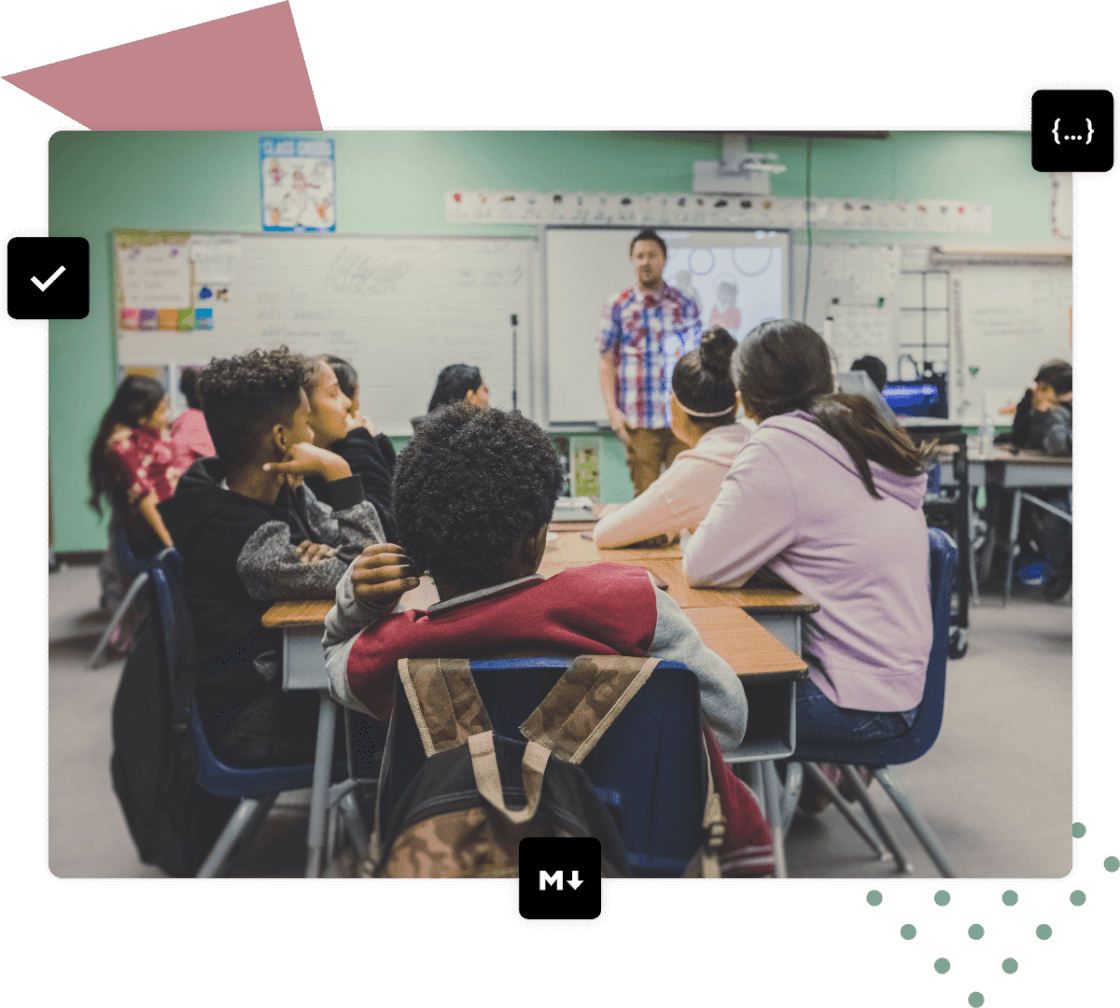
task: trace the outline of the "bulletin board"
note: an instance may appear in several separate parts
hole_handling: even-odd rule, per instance
[[[411,435],[411,417],[425,413],[439,370],[451,363],[468,363],[480,368],[495,406],[511,408],[516,381],[519,408],[529,413],[535,246],[534,239],[324,234],[214,234],[124,231],[114,233],[114,312],[119,366],[165,367],[176,384],[182,366],[206,364],[210,359],[281,345],[306,354],[332,353],[350,361],[359,372],[362,411],[387,435]],[[517,376],[514,372],[513,316],[517,316]]]

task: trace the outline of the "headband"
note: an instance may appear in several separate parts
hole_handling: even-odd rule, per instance
[[[701,418],[709,418],[722,416],[737,409],[738,403],[736,402],[727,408],[719,411],[706,413],[693,410],[687,407],[677,398],[676,400],[681,409],[688,415]]]

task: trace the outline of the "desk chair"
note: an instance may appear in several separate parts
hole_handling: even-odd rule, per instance
[[[95,649],[86,664],[87,671],[97,668],[103,663],[103,658],[111,635],[123,618],[148,580],[150,570],[156,563],[160,554],[147,558],[137,556],[130,543],[123,523],[115,512],[110,523],[108,548],[115,553],[118,565],[124,571],[135,575],[134,579],[112,616]]]
[[[701,821],[707,788],[698,679],[678,662],[661,662],[581,764],[602,800],[615,817],[626,849],[629,868],[635,877],[679,877],[700,845],[703,835]],[[548,692],[571,662],[563,657],[471,661],[471,671],[496,734],[520,740],[518,728]],[[399,678],[395,682],[393,714],[388,734],[377,801],[377,824],[388,823],[391,811],[425,761],[424,750]]]
[[[930,548],[930,589],[933,618],[933,642],[927,667],[925,687],[915,720],[906,734],[886,741],[865,743],[826,742],[802,742],[797,745],[791,760],[804,764],[805,771],[830,794],[834,802],[877,852],[880,847],[847,808],[846,803],[816,764],[820,762],[839,764],[845,781],[853,791],[878,834],[890,850],[900,871],[911,871],[912,867],[898,842],[873,805],[853,764],[869,766],[944,877],[956,877],[956,873],[932,831],[890,771],[891,766],[914,761],[926,753],[936,741],[942,721],[949,636],[950,597],[957,569],[958,549],[942,530],[930,528],[928,532]]]
[[[308,765],[243,768],[227,765],[213,751],[196,704],[191,704],[185,712],[194,744],[196,761],[195,781],[201,789],[215,796],[239,798],[240,802],[197,873],[198,878],[218,877],[227,871],[237,851],[248,846],[267,815],[279,792],[311,787],[314,766]],[[173,550],[165,550],[154,559],[148,571],[156,596],[156,617],[168,672],[172,676],[182,659],[181,650],[188,647],[193,654],[193,629],[180,586],[181,556]],[[341,807],[349,837],[360,855],[364,855],[368,840],[352,791],[360,783],[371,783],[358,779],[351,771],[348,746],[347,778],[331,786],[326,807]]]

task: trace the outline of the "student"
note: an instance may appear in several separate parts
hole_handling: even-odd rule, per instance
[[[714,504],[685,548],[683,563],[690,584],[697,586],[740,586],[762,565],[820,604],[820,611],[807,618],[806,655],[810,677],[797,683],[797,738],[818,741],[868,741],[896,737],[910,728],[923,693],[932,634],[928,573],[928,538],[922,507],[926,478],[923,458],[899,426],[886,426],[865,396],[833,393],[828,349],[821,337],[804,323],[780,319],[759,325],[744,341],[733,362],[744,410],[760,424],[731,466]]]
[[[1042,366],[1036,376],[1033,386],[1026,391],[1017,408],[1010,435],[1010,443],[1016,447],[1038,450],[1053,456],[1070,456],[1072,452],[1072,367],[1067,361],[1051,360]]]
[[[689,447],[677,455],[670,467],[637,498],[600,518],[592,535],[597,546],[608,548],[618,547],[664,535],[671,541],[682,528],[696,529],[715,499],[724,476],[755,424],[748,420],[749,427],[734,421],[738,404],[728,365],[738,343],[724,328],[714,327],[703,333],[699,347],[682,356],[673,370],[670,406],[673,433]]]
[[[169,400],[163,387],[157,380],[141,375],[128,375],[119,386],[113,400],[103,416],[92,446],[89,459],[90,505],[100,516],[102,496],[107,496],[122,520],[131,539],[141,554],[153,555],[160,548],[174,545],[157,508],[158,503],[171,496],[183,469],[168,432]]]
[[[162,384],[150,377],[129,374],[121,383],[101,421],[89,455],[90,506],[100,517],[103,497],[108,497],[113,513],[109,539],[124,534],[134,555],[148,558],[174,542],[156,506],[171,495],[187,462],[180,458],[168,433],[169,401]],[[112,611],[118,607],[135,575],[121,569],[112,540],[98,568],[102,607]],[[108,643],[118,653],[128,652],[138,618],[131,613],[117,625]]]
[[[197,637],[197,699],[217,754],[232,763],[247,766],[311,762],[313,757],[319,697],[312,691],[281,691],[281,631],[262,628],[261,617],[276,599],[330,598],[348,565],[366,543],[384,541],[379,519],[345,460],[313,443],[304,383],[319,364],[281,349],[210,362],[200,380],[203,409],[218,457],[198,460],[182,477],[175,495],[160,507],[184,560],[183,585]],[[324,496],[320,501],[298,478],[314,476],[324,479]]]
[[[441,406],[457,402],[464,402],[468,405],[484,408],[489,407],[489,391],[478,368],[464,364],[453,364],[442,369],[437,378],[437,384],[428,406],[428,414]]]
[[[186,400],[188,407],[171,425],[171,440],[188,465],[198,458],[213,457],[215,453],[212,440],[207,429],[197,390],[198,368],[186,368],[181,375],[179,389]]]
[[[1072,366],[1067,362],[1055,359],[1048,362],[1039,369],[1033,386],[1027,389],[1017,408],[1009,440],[1014,447],[1038,450],[1050,456],[1072,456]],[[1025,508],[1023,516],[1019,540],[1025,552],[1039,555],[1054,571],[1046,579],[1043,595],[1052,601],[1064,599],[1072,584],[1072,532],[1069,523],[1056,516],[1036,508]],[[1069,513],[1070,499],[1067,488],[1035,488],[1035,495]]]
[[[583,653],[653,656],[684,663],[698,676],[715,776],[728,803],[750,799],[719,757],[719,749],[735,748],[745,733],[747,713],[743,688],[727,663],[707,647],[676,602],[655,586],[644,568],[606,563],[568,570],[547,580],[536,573],[544,553],[549,518],[563,483],[559,461],[550,440],[536,425],[516,411],[480,410],[459,403],[436,412],[403,450],[393,481],[401,544],[368,547],[340,582],[324,638],[332,696],[348,706],[385,720],[390,713],[398,659],[426,657],[576,656]],[[403,593],[417,587],[420,573],[431,573],[438,599],[427,611],[392,611]],[[729,839],[740,825],[728,823]]]
[[[861,370],[869,375],[880,393],[884,390],[887,379],[887,367],[883,361],[872,355],[866,355],[851,363],[850,371]]]
[[[436,409],[449,404],[461,402],[484,409],[489,407],[489,391],[482,378],[480,370],[476,367],[463,364],[454,364],[446,367],[439,372],[435,389],[429,403],[427,414],[412,418],[413,430],[417,431]]]
[[[396,538],[396,527],[391,505],[391,475],[396,462],[396,454],[388,437],[373,430],[369,421],[356,412],[357,381],[355,372],[348,363],[337,357],[322,356],[318,360],[317,365],[304,387],[310,407],[309,425],[314,434],[314,443],[327,448],[347,461],[353,474],[359,477],[366,498],[376,509],[385,535],[390,542]],[[306,483],[317,497],[321,497],[325,486],[321,477],[311,475]]]

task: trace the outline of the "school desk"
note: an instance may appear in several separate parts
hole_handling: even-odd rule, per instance
[[[776,874],[783,878],[786,873],[781,834],[780,789],[772,760],[792,753],[795,742],[793,719],[795,680],[806,675],[806,665],[795,649],[789,649],[738,606],[726,601],[723,605],[685,609],[706,644],[723,657],[744,682],[751,714],[747,738],[735,753],[727,754],[728,761],[757,763],[754,786],[761,791],[774,832]],[[307,877],[318,877],[321,870],[337,708],[329,696],[322,645],[323,624],[332,604],[330,600],[276,602],[262,617],[262,625],[283,630],[283,689],[315,689],[321,694],[308,833]]]
[[[1071,516],[1027,492],[1029,488],[1072,488],[1072,457],[1049,456],[1039,451],[1023,449],[1016,451],[1006,446],[998,446],[982,454],[971,454],[968,458],[969,468],[968,483],[970,487],[982,485],[1002,487],[1012,491],[1012,502],[1007,541],[1007,558],[1005,570],[1003,602],[1005,606],[1009,603],[1014,560],[1019,551],[1017,546],[1022,504],[1024,500],[1072,523]],[[956,485],[951,460],[941,459],[942,485]],[[975,580],[975,561],[973,557],[973,576]]]

